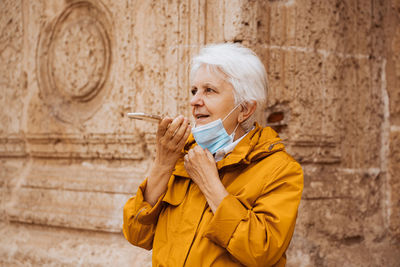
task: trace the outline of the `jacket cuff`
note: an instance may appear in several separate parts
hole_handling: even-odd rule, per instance
[[[149,203],[144,200],[144,194],[147,184],[147,179],[145,179],[139,187],[135,198],[135,209],[136,213],[135,215],[135,219],[137,219],[139,223],[144,224],[152,224],[156,223],[157,220],[162,208],[162,200],[165,194],[165,193],[161,195],[154,206],[153,206]]]
[[[230,240],[237,227],[242,220],[247,220],[248,216],[248,210],[243,206],[239,200],[232,195],[227,195],[223,200],[218,207],[215,213],[204,234],[205,237],[224,248],[228,246]]]

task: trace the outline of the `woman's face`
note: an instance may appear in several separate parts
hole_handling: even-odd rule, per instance
[[[197,71],[191,85],[192,98],[190,102],[192,109],[192,114],[195,120],[196,127],[209,123],[218,119],[224,119],[235,107],[234,90],[232,85],[222,78],[226,75],[221,72],[217,74],[210,70],[210,72],[204,64]],[[237,125],[240,108],[238,107],[222,122],[228,134],[231,134]]]

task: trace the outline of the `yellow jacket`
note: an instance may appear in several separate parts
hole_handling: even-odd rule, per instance
[[[183,165],[183,158],[179,160],[169,181],[167,190],[153,207],[142,199],[148,179],[140,185],[136,195],[128,200],[124,207],[124,219],[123,232],[126,239],[132,244],[149,250],[153,248],[153,266],[258,266],[284,266],[286,261],[285,252],[292,237],[303,187],[303,174],[300,165],[286,153],[277,133],[268,127],[263,128],[257,126],[243,138],[231,153],[227,154],[217,165],[222,183],[230,194],[220,203],[214,215],[204,196],[195,183],[191,181]],[[189,137],[185,151],[195,145],[193,137]]]

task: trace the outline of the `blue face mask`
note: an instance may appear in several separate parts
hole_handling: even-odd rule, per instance
[[[237,124],[232,134],[228,135],[223,125],[223,121],[240,105],[240,102],[237,106],[232,109],[229,113],[223,120],[219,119],[209,123],[192,129],[192,133],[198,145],[200,145],[203,149],[207,149],[213,154],[220,149],[225,147],[233,142],[235,132],[239,124]]]

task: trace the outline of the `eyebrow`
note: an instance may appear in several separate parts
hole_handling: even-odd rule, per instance
[[[212,87],[217,88],[217,85],[213,84],[209,82],[205,82],[207,83],[204,83],[204,86],[208,87],[208,86]]]
[[[202,84],[202,87],[206,86],[204,87],[206,87],[210,86],[216,88],[218,87],[216,85],[209,82],[204,82],[206,83]],[[197,88],[197,86],[195,85],[191,85],[190,88]]]

